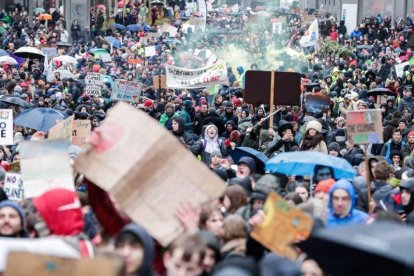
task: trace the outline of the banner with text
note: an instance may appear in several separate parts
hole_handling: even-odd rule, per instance
[[[169,65],[166,64],[167,82],[167,87],[170,88],[180,89],[187,88],[203,88],[209,86],[226,83],[228,81],[226,65],[220,61],[215,64],[211,66],[206,67],[199,69],[189,69],[181,68]]]
[[[23,195],[24,191],[22,178],[20,174],[12,173],[6,173],[5,178],[4,186],[4,190],[9,200],[18,201],[22,201],[23,199]]]
[[[368,144],[372,143],[377,144],[383,144],[383,136],[382,117],[381,110],[377,109],[369,109],[371,110],[355,111],[350,111],[346,113],[346,123],[347,137],[348,141],[352,144]]]
[[[101,96],[101,87],[103,82],[102,82],[101,78],[101,74],[88,72],[87,76],[85,78],[85,82],[86,86],[85,90],[87,95],[96,96]]]

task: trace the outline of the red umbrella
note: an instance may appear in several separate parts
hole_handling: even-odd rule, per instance
[[[106,9],[106,6],[101,4],[96,6],[98,7],[96,8],[101,9]]]
[[[122,0],[117,3],[118,8],[122,8],[124,5],[124,0],[123,2]],[[125,2],[126,2],[126,1],[125,0]]]

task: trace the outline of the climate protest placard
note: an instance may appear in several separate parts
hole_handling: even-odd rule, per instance
[[[9,200],[18,201],[22,201],[24,192],[22,177],[20,174],[12,173],[6,173],[4,183],[4,190]]]
[[[138,102],[139,98],[141,94],[142,86],[143,84],[141,83],[119,79],[116,79],[114,83],[114,87],[112,91],[111,98],[113,100],[132,102]]]
[[[101,84],[102,86],[101,74],[88,72],[87,76],[85,78],[85,82],[86,86],[85,90],[87,95],[96,96],[101,96]]]
[[[181,68],[166,64],[167,86],[169,88],[181,89],[186,88],[202,88],[213,85],[226,83],[228,81],[226,65],[222,62],[218,61],[217,63],[210,66],[199,69],[191,69]]]
[[[72,134],[72,144],[83,148],[87,148],[88,146],[87,140],[91,133],[91,124],[90,120],[75,120],[73,121]]]
[[[346,120],[347,124],[346,128],[347,136],[347,140],[352,144],[368,144],[372,143],[377,144],[383,143],[383,136],[382,117],[381,110],[377,109],[371,109],[367,110],[355,111],[350,111],[346,113]]]

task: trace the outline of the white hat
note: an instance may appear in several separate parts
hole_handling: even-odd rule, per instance
[[[310,129],[314,129],[318,132],[321,133],[322,129],[322,125],[319,121],[315,120],[311,120],[313,121],[309,121],[306,125],[306,131],[308,131]]]

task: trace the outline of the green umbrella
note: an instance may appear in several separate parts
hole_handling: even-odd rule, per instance
[[[98,57],[102,54],[108,54],[108,51],[104,49],[97,49],[93,51],[92,50],[92,54],[96,57]]]

